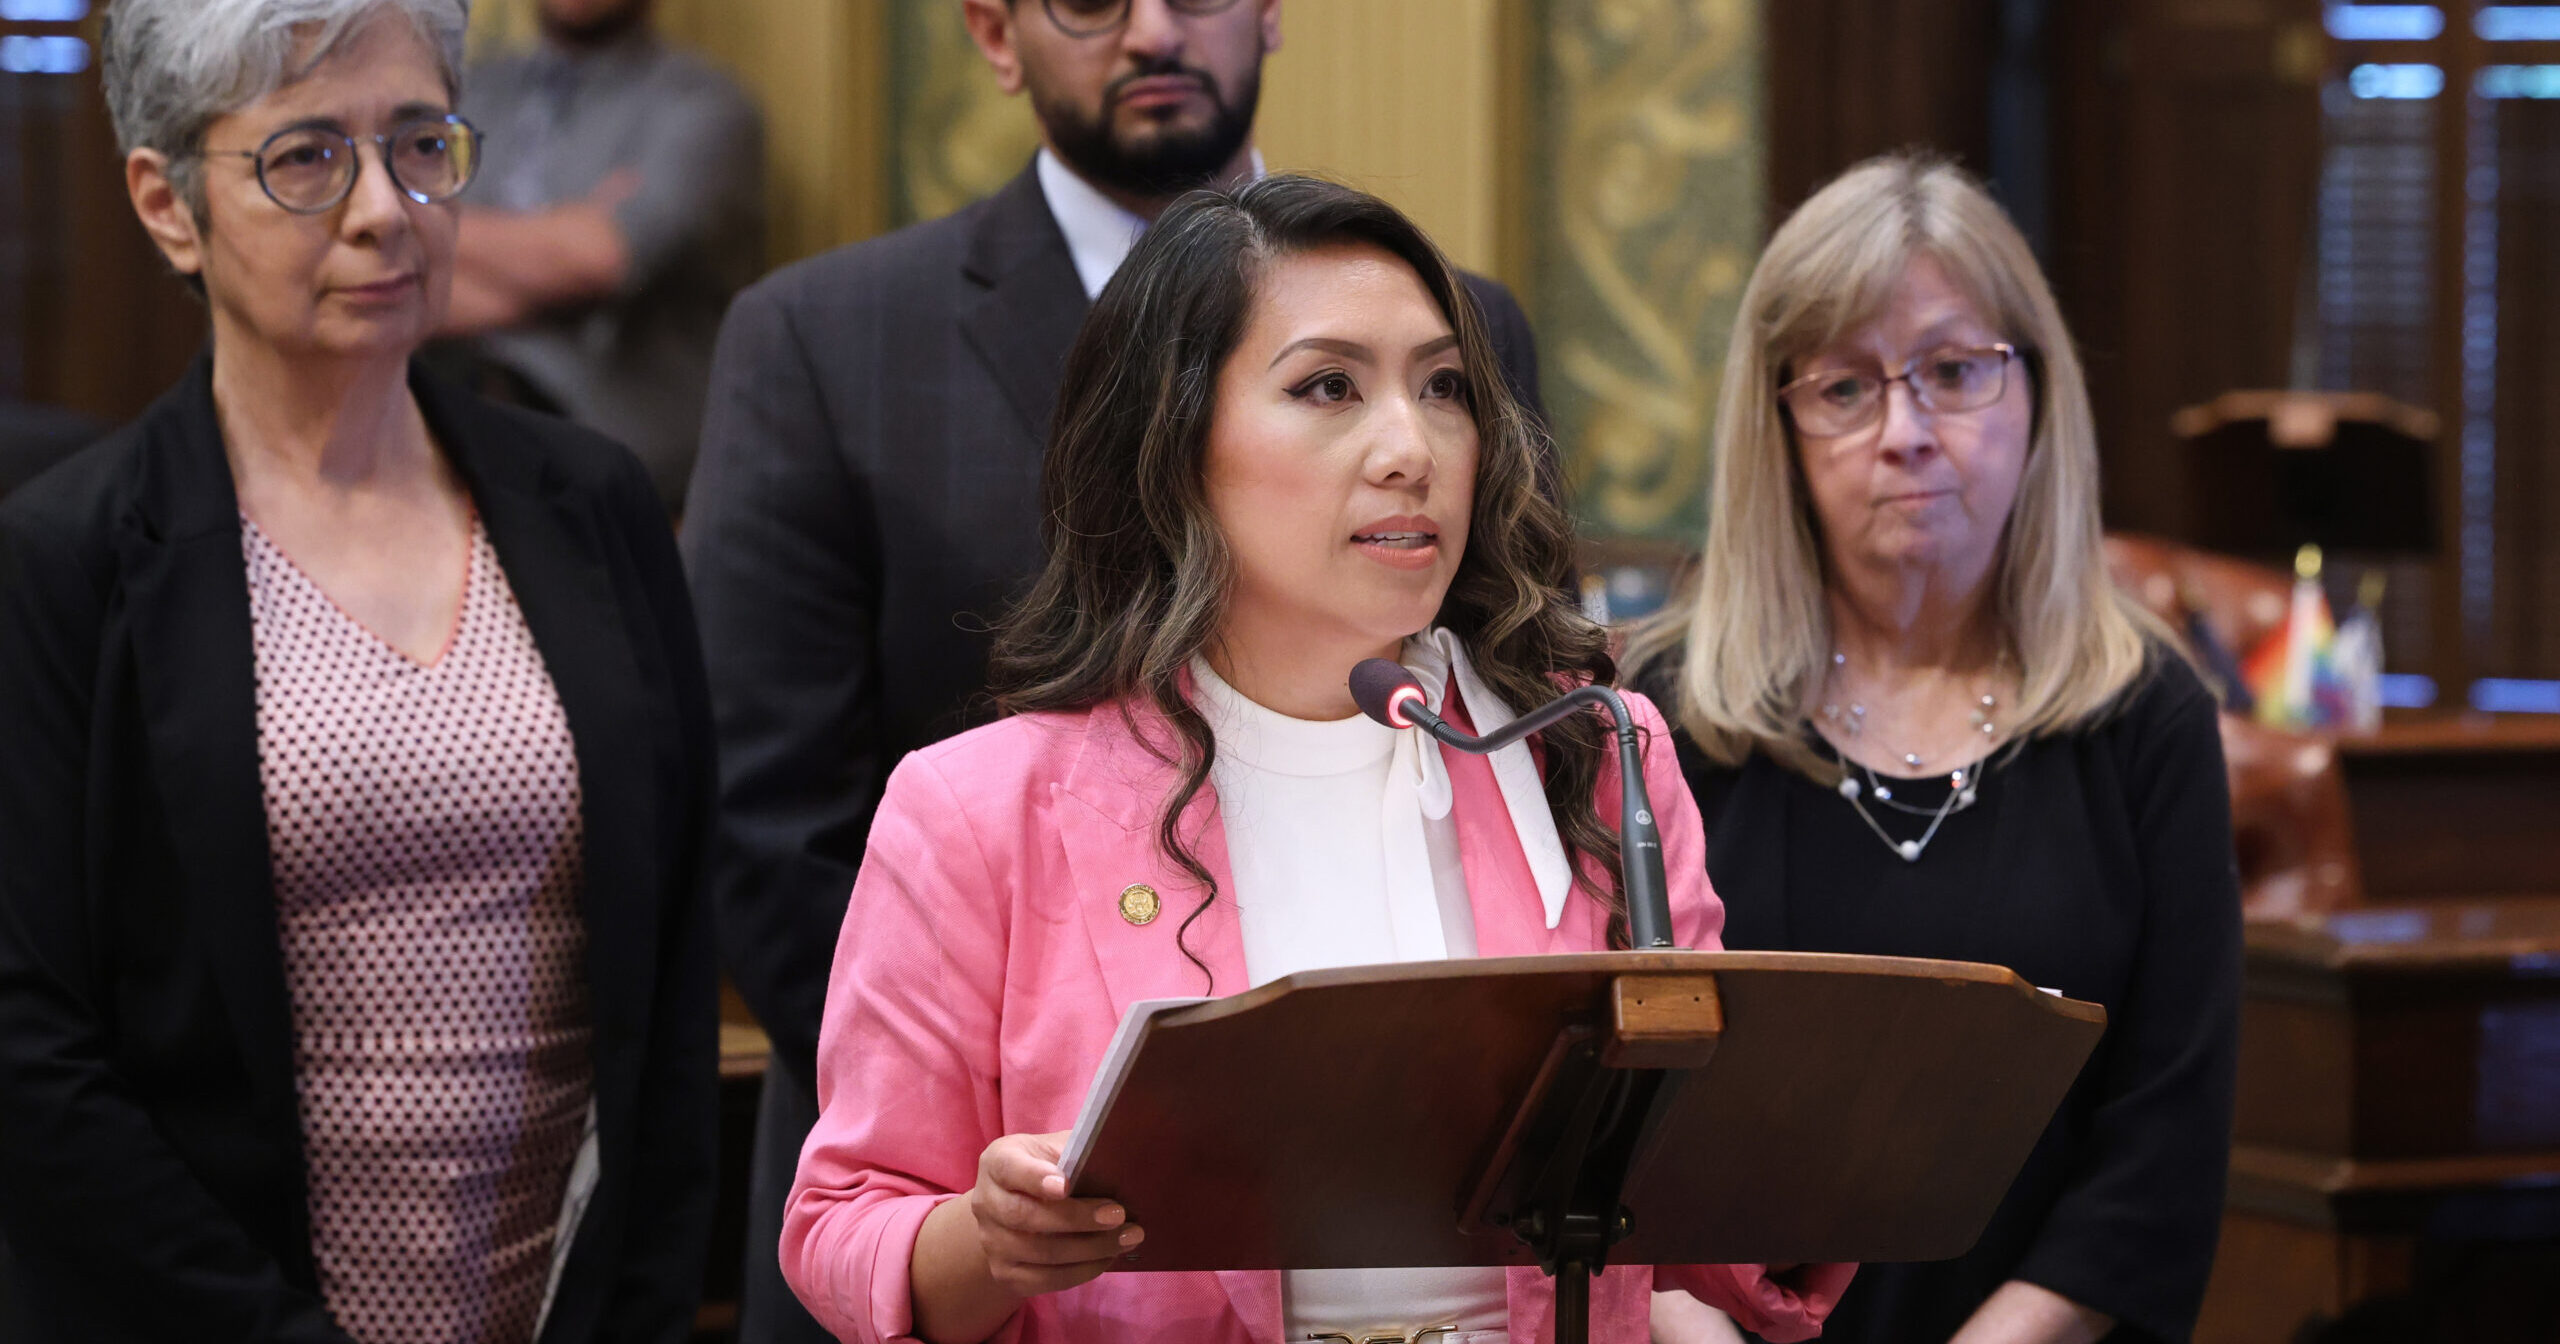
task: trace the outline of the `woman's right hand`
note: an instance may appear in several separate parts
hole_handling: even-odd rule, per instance
[[[1112,1200],[1069,1198],[1060,1162],[1069,1133],[1007,1135],[981,1153],[976,1183],[966,1195],[937,1205],[920,1229],[911,1266],[915,1334],[942,1344],[981,1340],[993,1335],[1027,1298],[1078,1286],[1099,1276],[1143,1239],[1143,1230],[1127,1222],[1126,1210]]]

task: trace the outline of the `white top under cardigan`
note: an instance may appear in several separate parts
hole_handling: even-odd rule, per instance
[[[1321,723],[1287,717],[1244,698],[1201,661],[1193,663],[1198,701],[1216,736],[1211,777],[1226,838],[1248,977],[1254,986],[1306,969],[1474,956],[1476,939],[1440,748],[1414,730],[1393,730],[1363,717]],[[1285,1338],[1295,1341],[1322,1330],[1361,1334],[1447,1325],[1500,1338],[1508,1323],[1503,1271],[1498,1268],[1295,1271],[1283,1275]],[[1528,749],[1517,745],[1496,755],[1495,770],[1554,925],[1571,872]],[[1513,718],[1474,676],[1455,637],[1438,628],[1407,642],[1402,659],[1422,678],[1431,704],[1444,708],[1454,680],[1480,732]]]

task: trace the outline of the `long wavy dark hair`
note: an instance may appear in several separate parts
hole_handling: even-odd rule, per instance
[[[1209,778],[1216,747],[1210,724],[1184,694],[1189,663],[1220,633],[1233,575],[1233,559],[1205,494],[1203,464],[1220,371],[1247,329],[1260,280],[1274,259],[1346,242],[1371,244],[1406,262],[1420,278],[1455,331],[1480,448],[1467,547],[1436,620],[1463,638],[1479,676],[1508,704],[1524,709],[1552,698],[1561,680],[1614,679],[1604,633],[1567,593],[1572,536],[1567,514],[1539,483],[1549,445],[1507,388],[1481,316],[1452,265],[1417,226],[1384,201],[1343,185],[1300,176],[1274,176],[1236,190],[1190,192],[1158,218],[1100,295],[1068,356],[1043,477],[1045,569],[999,627],[991,661],[991,685],[1004,712],[1079,711],[1117,702],[1140,743],[1181,772],[1156,824],[1161,850],[1197,882],[1203,894],[1176,934],[1183,953],[1208,974],[1186,935],[1217,897],[1215,881],[1182,833],[1181,815]],[[1593,806],[1610,736],[1597,713],[1570,717],[1535,737],[1548,800],[1584,887],[1591,869],[1605,874],[1611,945],[1627,944],[1617,837]],[[1174,727],[1175,742],[1139,730],[1132,709],[1143,700]]]

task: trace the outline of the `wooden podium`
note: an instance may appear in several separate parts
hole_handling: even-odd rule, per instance
[[[1071,1181],[1076,1196],[1118,1199],[1148,1234],[1128,1271],[1540,1265],[1558,1277],[1557,1339],[1581,1339],[1589,1276],[1609,1261],[1643,1264],[1920,1260],[1957,1256],[1973,1243],[2102,1033],[2103,1009],[2038,990],[2003,968],[1967,963],[1803,953],[1649,951],[1405,964],[1309,972],[1154,1018],[1125,1070],[1101,1081],[1103,1116]]]
[[[2194,1336],[2198,1344],[2245,1344],[2309,1336],[2341,1316],[2381,1317],[2363,1338],[2549,1341],[2560,1333],[2560,1100],[2560,975],[2560,895],[2436,899],[2248,924],[2233,1167],[2219,1253]]]

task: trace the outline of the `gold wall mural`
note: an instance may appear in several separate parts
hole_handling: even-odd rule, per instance
[[[1545,389],[1587,532],[1691,538],[1701,525],[1709,433],[1724,352],[1743,284],[1763,235],[1760,42],[1754,0],[1545,0],[1539,19],[1539,108],[1529,200],[1535,212],[1536,297]]]
[[[1038,131],[1026,97],[1005,96],[965,29],[960,0],[893,0],[891,47],[895,54],[890,81],[895,132],[890,166],[895,224],[943,216],[998,189],[1024,167],[1038,143]]]

